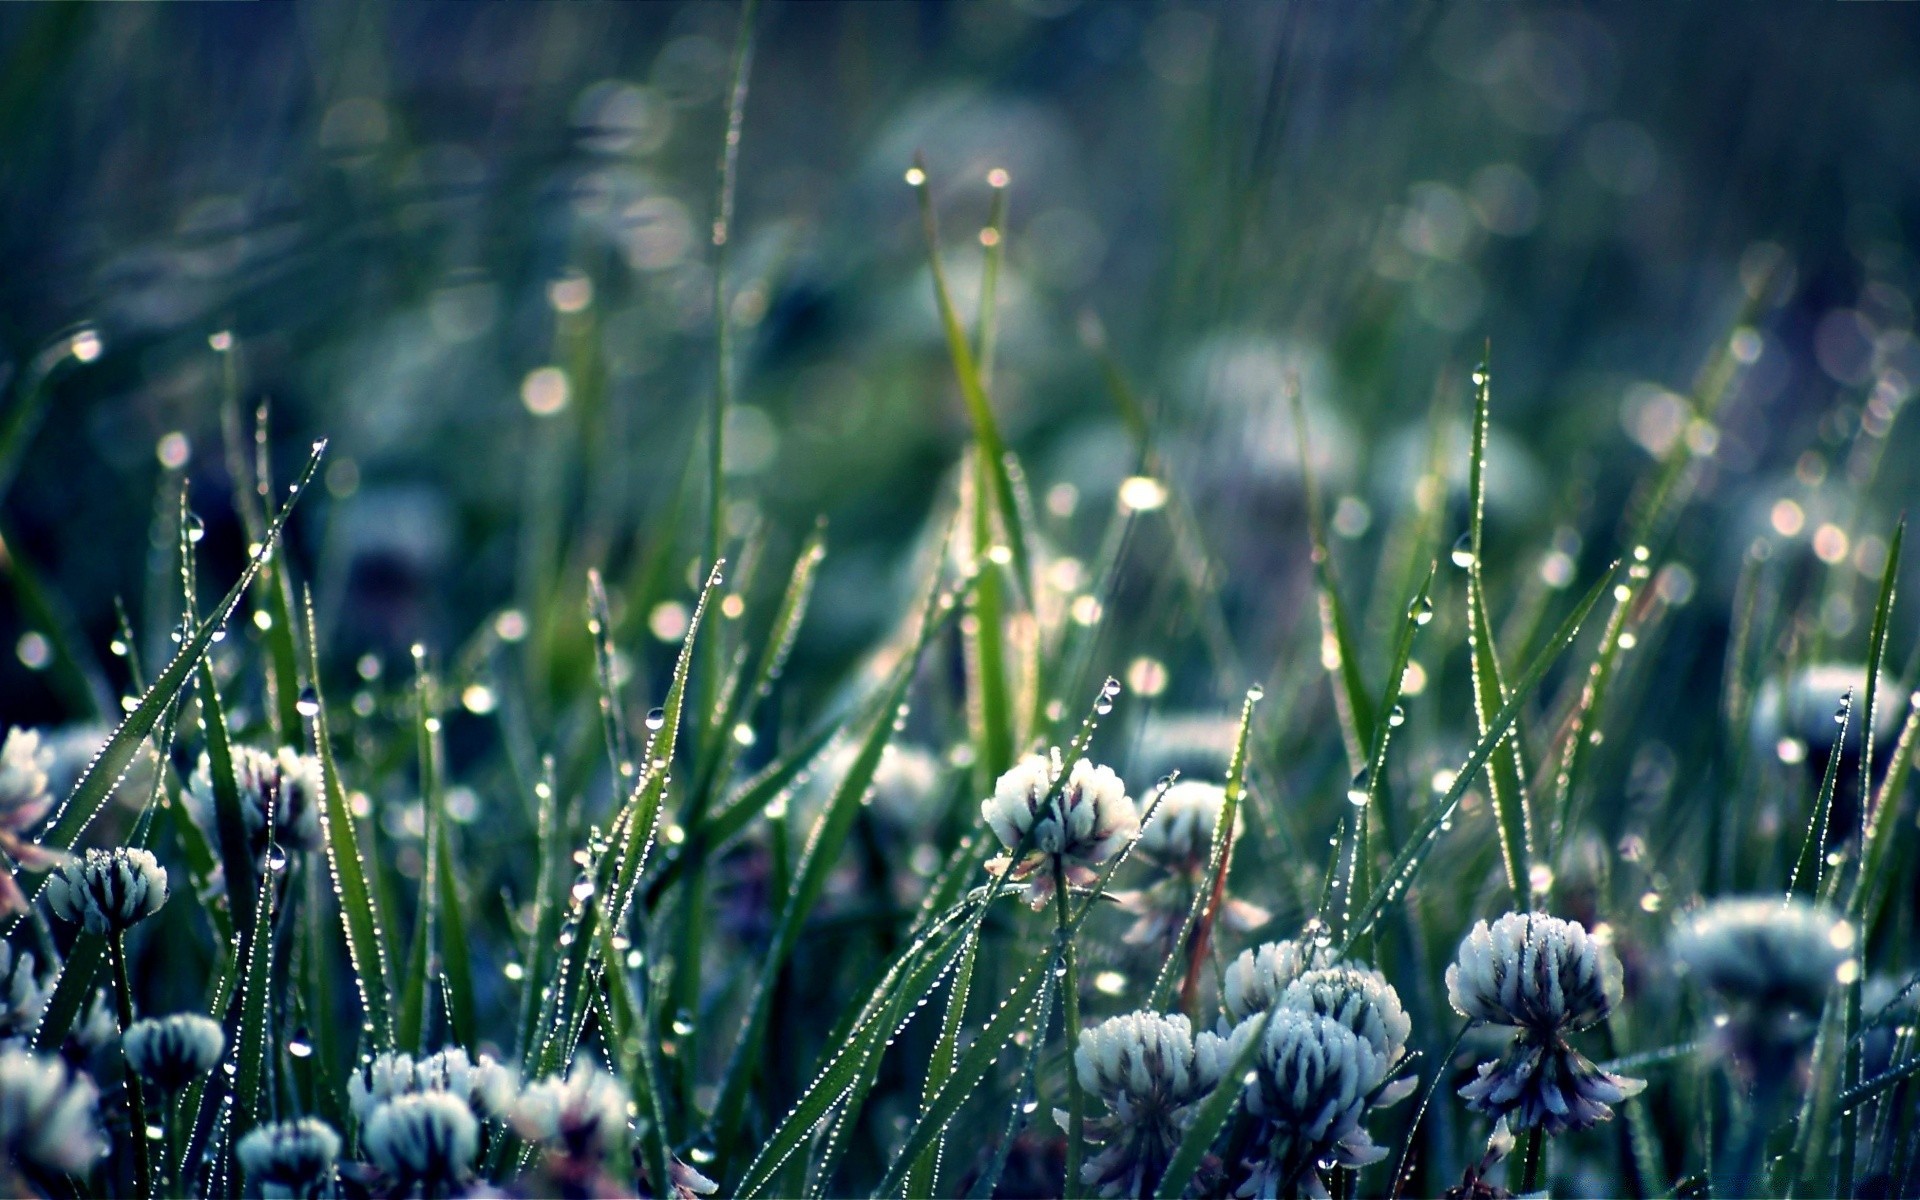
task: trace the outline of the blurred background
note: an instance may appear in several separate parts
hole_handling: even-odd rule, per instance
[[[1615,556],[1632,482],[1680,441],[1703,463],[1697,501],[1671,537],[1680,600],[1706,599],[1677,631],[1676,678],[1713,687],[1735,575],[1762,542],[1828,573],[1816,637],[1860,642],[1895,513],[1915,498],[1913,429],[1894,420],[1920,375],[1913,323],[1920,207],[1920,24],[1899,8],[1074,3],[775,3],[760,10],[726,299],[736,333],[738,404],[727,416],[728,528],[788,553],[824,514],[832,547],[792,674],[829,680],[899,612],[911,550],[970,436],[936,320],[908,164],[923,152],[963,312],[978,292],[992,169],[1011,180],[994,400],[1055,548],[1089,557],[1148,436],[1214,570],[1227,640],[1260,677],[1279,656],[1315,648],[1296,433],[1283,388],[1298,379],[1338,556],[1363,591],[1432,453],[1460,462],[1469,373],[1491,345],[1494,409],[1488,561],[1530,593],[1566,588]],[[45,724],[82,715],[120,680],[104,662],[122,597],[151,662],[178,608],[171,555],[179,480],[190,483],[208,576],[223,587],[244,552],[221,416],[246,454],[257,408],[270,405],[269,460],[284,484],[317,436],[331,438],[323,491],[301,507],[291,548],[299,577],[313,582],[329,655],[371,679],[417,640],[450,659],[481,630],[508,642],[578,616],[585,567],[621,580],[664,569],[679,599],[625,615],[624,627],[676,640],[703,531],[702,422],[714,388],[714,173],[739,6],[727,3],[529,5],[352,3],[277,6],[8,6],[0,20],[0,350],[10,385],[56,359],[45,417],[9,446],[0,719]],[[1247,681],[1180,667],[1184,617],[1147,574],[1112,638],[1173,665],[1170,695],[1212,704]],[[1684,399],[1718,353],[1735,371],[1717,420],[1696,419]],[[1406,592],[1358,596],[1378,631]]]

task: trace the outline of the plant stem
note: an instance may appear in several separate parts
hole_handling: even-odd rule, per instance
[[[1064,1005],[1065,1068],[1069,1116],[1066,1153],[1066,1177],[1062,1195],[1071,1200],[1078,1195],[1084,1130],[1084,1100],[1074,1063],[1080,1032],[1079,1002],[1076,965],[1069,925],[1067,879],[1062,855],[1054,855],[1053,862],[1057,923],[1058,952],[1064,971],[1062,990]]]
[[[153,1176],[146,1110],[141,1080],[128,1060],[125,1064],[125,1083],[135,1151],[136,1188],[139,1197],[153,1196]],[[123,1038],[134,1020],[132,992],[124,945],[124,931],[114,930],[108,934],[109,957],[113,974],[118,1025]]]
[[[1546,1163],[1546,1133],[1543,1127],[1536,1126],[1525,1135],[1522,1148],[1520,1194],[1526,1195],[1538,1192],[1543,1185]]]

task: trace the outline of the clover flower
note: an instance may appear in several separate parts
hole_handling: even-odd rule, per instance
[[[1238,1025],[1249,1017],[1272,1008],[1290,984],[1309,971],[1332,966],[1337,958],[1330,941],[1310,936],[1300,939],[1268,943],[1243,951],[1227,968],[1224,974],[1221,998],[1228,1026]]]
[[[308,1200],[326,1194],[341,1147],[340,1136],[324,1122],[311,1116],[263,1124],[245,1134],[235,1148],[248,1181],[268,1200]]]
[[[81,925],[89,932],[100,934],[121,932],[161,909],[168,897],[168,875],[149,850],[119,846],[111,850],[89,849],[83,858],[66,862],[47,884],[47,898],[54,913],[64,919]]]
[[[320,760],[285,746],[274,752],[238,744],[232,748],[232,763],[251,852],[257,857],[266,853],[270,841],[290,852],[319,850],[325,844],[319,821],[324,783]],[[203,754],[191,779],[187,797],[195,816],[205,824],[213,820],[215,797],[209,757]],[[272,832],[269,838],[266,825],[268,811],[272,813]]]
[[[33,954],[23,950],[17,951],[8,943],[0,942],[0,1042],[13,1042],[29,1038],[38,1027],[52,989],[41,984],[35,978],[36,963]]]
[[[47,870],[66,861],[65,854],[37,845],[25,833],[43,819],[54,803],[48,773],[53,757],[51,750],[43,745],[38,731],[17,728],[9,730],[0,749],[0,853],[29,870]],[[0,916],[25,912],[27,899],[5,864],[0,861]]]
[[[1609,1106],[1641,1091],[1645,1082],[1604,1072],[1570,1046],[1564,1036],[1603,1022],[1620,996],[1619,965],[1612,953],[1577,923],[1537,913],[1509,913],[1491,924],[1477,921],[1445,974],[1450,1001],[1455,1010],[1475,1023],[1514,1027],[1518,1031],[1501,1058],[1479,1065],[1477,1077],[1458,1091],[1472,1109],[1497,1118],[1505,1115],[1514,1129],[1544,1128],[1551,1134],[1588,1127],[1612,1116]]]
[[[1383,1078],[1393,1075],[1404,1062],[1413,1025],[1396,991],[1379,972],[1363,966],[1346,964],[1307,971],[1286,987],[1279,1002],[1280,1007],[1326,1016],[1366,1041],[1382,1064]],[[1374,1107],[1383,1107],[1397,1102],[1409,1094],[1417,1081],[1410,1075],[1387,1086],[1371,1099]]]
[[[1284,1006],[1271,1012],[1262,1042],[1255,1052],[1256,1078],[1247,1091],[1247,1107],[1261,1122],[1262,1153],[1246,1162],[1251,1171],[1238,1196],[1272,1196],[1296,1190],[1320,1198],[1328,1194],[1318,1174],[1322,1163],[1356,1168],[1380,1160],[1387,1151],[1373,1142],[1362,1124],[1388,1066],[1369,1042],[1332,1018]],[[1257,1032],[1258,1021],[1243,1022],[1228,1039],[1232,1048]]]
[[[51,1172],[82,1174],[108,1150],[98,1122],[98,1091],[88,1075],[71,1070],[62,1060],[15,1048],[0,1052],[0,1157]]]
[[[451,1047],[417,1059],[403,1052],[383,1052],[363,1061],[347,1080],[349,1107],[357,1122],[364,1123],[379,1105],[407,1095],[429,1092],[448,1093],[468,1104],[478,1120],[502,1119],[512,1111],[517,1091],[517,1079],[512,1069],[483,1054],[474,1059],[462,1048]]]
[[[696,1200],[700,1197],[713,1195],[719,1191],[719,1184],[692,1166],[674,1157],[669,1163],[670,1181],[670,1195],[673,1200]]]
[[[1049,756],[1029,755],[998,778],[993,796],[981,803],[982,816],[1008,852],[987,863],[989,872],[1028,882],[1029,901],[1036,910],[1044,906],[1053,891],[1052,860],[1059,858],[1071,883],[1090,884],[1098,877],[1094,869],[1117,853],[1139,830],[1139,815],[1121,780],[1108,768],[1080,759],[1067,772],[1057,748]],[[1010,856],[1025,840],[1025,855],[1017,864]]]
[[[1226,799],[1221,785],[1198,781],[1180,781],[1167,788],[1141,831],[1134,853],[1148,867],[1149,883],[1144,889],[1114,894],[1122,907],[1136,915],[1136,920],[1122,938],[1133,945],[1162,945],[1178,935],[1192,906],[1195,890],[1204,884],[1212,860],[1214,831]],[[1221,926],[1242,932],[1267,920],[1266,911],[1243,900],[1228,898],[1219,917]],[[1236,815],[1236,835],[1242,824]]]
[[[469,1176],[478,1147],[479,1123],[466,1102],[448,1092],[426,1091],[399,1096],[375,1106],[362,1129],[361,1141],[370,1158],[384,1173],[404,1184],[420,1183],[426,1191],[460,1182]]]
[[[120,1035],[116,1007],[111,994],[106,988],[97,988],[72,1023],[63,1044],[63,1053],[75,1061],[83,1061],[113,1043]]]
[[[1800,900],[1763,897],[1714,901],[1684,921],[1671,941],[1671,951],[1684,970],[1729,1003],[1728,1019],[1717,1034],[1724,1049],[1749,1071],[1773,1073],[1790,1069],[1802,1046],[1812,1037],[1827,996],[1849,964],[1858,969],[1853,955],[1857,936],[1853,925],[1824,907]]]
[[[178,1091],[196,1079],[209,1073],[218,1062],[225,1047],[225,1038],[220,1024],[198,1013],[178,1013],[169,1016],[135,1021],[123,1035],[123,1050],[131,1067],[143,1078],[168,1092]]]
[[[629,1094],[623,1082],[583,1059],[565,1076],[550,1076],[527,1086],[514,1109],[515,1126],[529,1139],[556,1143],[566,1157],[583,1162],[598,1162],[627,1137]]]
[[[1073,1063],[1083,1090],[1103,1101],[1109,1115],[1088,1122],[1089,1134],[1105,1148],[1082,1166],[1081,1180],[1109,1197],[1147,1194],[1157,1185],[1191,1117],[1191,1107],[1217,1083],[1222,1068],[1213,1054],[1203,1063],[1197,1059],[1195,1040],[1187,1016],[1137,1012],[1112,1018],[1081,1032]],[[1202,1040],[1220,1041],[1203,1032]]]

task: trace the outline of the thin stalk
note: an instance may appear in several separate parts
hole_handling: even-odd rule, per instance
[[[130,1061],[126,1063],[125,1078],[132,1137],[135,1147],[136,1191],[142,1197],[152,1196],[154,1178],[150,1143],[147,1135],[148,1123],[142,1083]],[[113,977],[117,1019],[123,1040],[134,1020],[132,989],[124,945],[124,931],[114,930],[108,934],[108,950]]]
[[[1521,1195],[1530,1195],[1541,1190],[1545,1174],[1546,1158],[1546,1133],[1543,1127],[1536,1126],[1526,1134],[1522,1149],[1520,1186],[1518,1190]]]
[[[1069,918],[1067,880],[1062,856],[1054,855],[1053,862],[1059,953],[1064,972],[1062,983],[1064,1020],[1065,1060],[1069,1119],[1067,1132],[1066,1173],[1063,1194],[1068,1200],[1073,1200],[1078,1195],[1084,1127],[1084,1099],[1074,1062],[1080,1034],[1079,1002],[1076,966]]]

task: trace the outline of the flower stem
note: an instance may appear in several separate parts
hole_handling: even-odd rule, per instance
[[[143,1198],[153,1195],[153,1171],[146,1109],[141,1079],[128,1060],[125,1064],[125,1083],[135,1152],[134,1157],[137,1193]],[[124,931],[114,930],[108,934],[109,957],[113,974],[117,1016],[124,1047],[124,1037],[134,1020],[132,991],[124,945]]]
[[[1062,857],[1055,854],[1052,863],[1055,888],[1058,951],[1064,971],[1062,990],[1064,1005],[1065,1068],[1069,1114],[1066,1155],[1066,1175],[1062,1196],[1072,1200],[1079,1194],[1082,1149],[1084,1140],[1084,1099],[1074,1062],[1080,1034],[1079,998],[1074,950],[1069,929],[1067,878]]]
[[[1519,1193],[1523,1195],[1534,1194],[1542,1189],[1546,1165],[1546,1132],[1543,1127],[1537,1126],[1527,1132],[1522,1143],[1521,1174]]]

